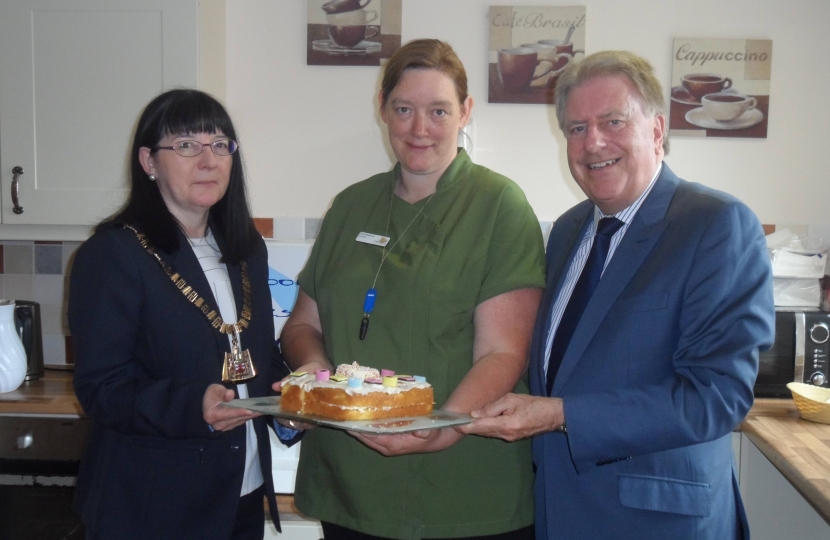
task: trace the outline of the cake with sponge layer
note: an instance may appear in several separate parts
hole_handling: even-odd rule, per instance
[[[362,368],[356,364],[344,364],[338,367],[338,373],[348,372],[350,376],[340,375],[329,376],[328,370],[318,370],[316,374],[294,373],[282,385],[281,408],[285,411],[319,416],[334,420],[367,420],[430,415],[433,409],[434,396],[432,387],[423,377],[397,376],[386,370],[379,373],[368,368]],[[359,375],[370,375],[364,378]]]

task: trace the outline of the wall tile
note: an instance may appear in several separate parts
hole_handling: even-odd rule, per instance
[[[62,318],[63,306],[61,305],[41,304],[41,314],[42,330],[43,334],[61,335],[65,335]]]
[[[274,238],[274,220],[271,218],[253,218],[254,224],[257,230],[263,238]]]
[[[33,287],[33,274],[5,274],[5,295],[7,299],[32,300],[34,296]]]
[[[64,275],[35,275],[33,280],[34,296],[34,301],[43,304],[63,305],[64,301]]]
[[[36,245],[34,247],[35,264],[34,265],[36,274],[62,274],[63,270],[63,249],[61,245]]]
[[[830,245],[830,225],[811,225],[808,229],[808,236],[816,238],[821,239],[825,244]]]
[[[804,236],[808,235],[809,227],[808,225],[786,224],[775,224],[775,232],[781,231],[785,229],[789,230],[793,235]]]
[[[299,217],[278,217],[274,219],[274,238],[284,240],[300,240],[305,239],[304,227],[305,223],[305,218]]]
[[[17,243],[11,244],[7,241],[4,246],[4,273],[11,274],[31,274],[34,272],[33,255],[33,244],[30,242],[23,245]]]
[[[540,225],[543,237],[544,244],[546,247],[549,236],[551,230],[554,222],[546,221],[540,221]]]
[[[62,255],[62,266],[64,274],[69,274],[69,269],[74,258],[76,252],[82,243],[80,242],[63,242]]]
[[[65,336],[59,335],[43,334],[43,342],[44,364],[51,365],[57,364],[62,365],[67,363],[66,359]]]
[[[305,230],[304,239],[316,239],[322,222],[322,218],[305,218]]]

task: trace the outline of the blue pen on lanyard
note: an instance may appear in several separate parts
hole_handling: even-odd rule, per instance
[[[373,311],[377,293],[376,288],[370,288],[367,292],[364,302],[364,308],[363,306],[364,315],[361,322],[359,336],[360,341],[364,339],[368,330],[369,322],[369,314]]]

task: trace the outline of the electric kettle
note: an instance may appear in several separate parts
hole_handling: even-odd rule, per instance
[[[40,306],[37,302],[22,300],[15,300],[15,309],[14,314],[15,328],[23,344],[27,359],[27,371],[25,381],[34,380],[42,377],[44,373],[44,365]]]

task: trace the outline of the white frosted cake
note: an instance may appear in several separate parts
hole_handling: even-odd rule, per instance
[[[294,373],[282,386],[281,408],[286,411],[320,416],[336,420],[365,420],[429,415],[432,411],[434,398],[432,386],[422,376],[396,375],[393,372],[360,366],[356,363],[339,365],[335,375],[331,376],[328,370],[319,370],[316,374]]]

